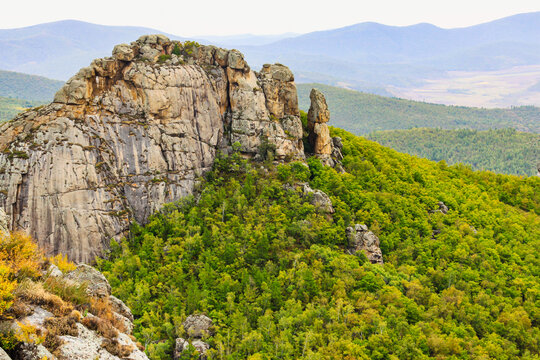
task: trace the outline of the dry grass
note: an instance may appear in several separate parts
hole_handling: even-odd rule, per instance
[[[32,308],[22,301],[16,301],[18,302],[14,302],[10,309],[6,313],[10,315],[15,319],[25,317],[31,315],[33,311]]]
[[[72,305],[63,301],[59,296],[52,294],[45,290],[42,283],[36,282],[27,279],[20,283],[16,290],[14,292],[16,298],[31,304],[42,306],[57,316],[62,316],[70,313],[73,309]]]
[[[118,336],[118,330],[107,320],[98,317],[92,316],[87,316],[80,322],[89,329],[97,332],[104,337],[108,339],[112,339]]]
[[[90,305],[89,311],[94,315],[111,323],[114,327],[122,332],[126,332],[127,330],[123,322],[115,315],[113,311],[112,306],[109,300],[105,298],[99,299],[92,299]]]
[[[133,351],[135,349],[131,346],[127,345],[122,345],[115,339],[104,339],[101,346],[108,352],[113,355],[121,358],[125,358],[130,355]]]

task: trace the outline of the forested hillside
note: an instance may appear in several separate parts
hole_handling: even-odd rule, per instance
[[[532,176],[537,174],[537,165],[540,161],[540,134],[518,132],[513,129],[505,129],[482,131],[464,129],[456,130],[449,130],[422,128],[406,130],[379,131],[369,134],[368,138],[398,151],[430,159],[435,161],[446,160],[449,164],[462,163],[470,164],[474,170],[488,170],[501,173]]]
[[[252,163],[236,154],[218,159],[213,169],[200,183],[197,196],[166,206],[144,226],[134,225],[128,239],[112,245],[112,253],[98,263],[112,285],[114,294],[127,302],[136,317],[134,334],[145,346],[152,359],[171,359],[175,337],[186,336],[181,324],[191,313],[203,313],[214,319],[215,335],[204,339],[211,347],[207,354],[210,359],[536,359],[540,349],[540,260],[540,178],[526,178],[473,171],[463,166],[450,166],[400,153],[335,128],[332,135],[342,137],[345,174],[323,166],[314,157],[308,160],[309,167],[299,163],[280,165]],[[364,256],[347,253],[346,226],[365,223],[380,239],[385,265],[370,264]],[[331,215],[312,205],[302,192],[290,185],[304,182],[329,194],[336,212]],[[447,214],[432,212],[441,200],[450,208]]]
[[[440,105],[379,96],[320,84],[297,84],[300,109],[307,110],[309,107],[309,93],[312,88],[318,88],[324,93],[332,115],[331,124],[359,135],[381,130],[408,129],[418,127],[427,127],[447,129],[466,128],[480,130],[511,128],[526,132],[540,133],[540,108],[531,106],[525,106],[508,109],[488,109]]]
[[[36,106],[42,105],[44,103],[37,101],[24,100],[8,98],[0,97],[0,122],[9,120],[15,116],[19,113],[29,108]]]
[[[63,81],[53,80],[44,77],[8,71],[4,71],[0,70],[0,97],[14,98],[34,101],[49,102],[53,100],[55,94],[64,83]]]

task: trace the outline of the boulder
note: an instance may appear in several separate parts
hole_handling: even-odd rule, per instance
[[[438,205],[438,209],[434,210],[430,210],[429,213],[436,213],[438,212],[443,214],[446,215],[449,210],[449,208],[443,203],[445,202],[439,201],[437,205]]]
[[[135,55],[134,49],[129,45],[125,44],[119,44],[114,47],[112,54],[115,59],[123,61],[131,61],[134,59]]]
[[[206,343],[199,339],[194,340],[190,343],[186,340],[182,338],[177,338],[176,341],[174,355],[173,360],[177,360],[181,358],[183,353],[189,350],[190,345],[194,347],[199,354],[199,360],[206,360],[207,358],[206,353],[210,348],[209,344]]]
[[[303,194],[310,197],[310,203],[316,207],[323,212],[329,214],[333,214],[335,211],[331,200],[327,194],[320,190],[315,190],[311,188],[308,184],[304,184],[303,189]]]
[[[101,297],[106,297],[111,295],[111,288],[109,283],[103,274],[94,268],[88,265],[84,264],[79,264],[76,269],[70,272],[64,276],[65,279],[80,284],[87,283],[87,292],[89,296],[100,298]]]
[[[48,277],[63,277],[63,273],[62,272],[55,264],[51,264],[47,270],[46,275]]]
[[[349,249],[352,254],[363,251],[369,261],[374,264],[383,264],[383,259],[382,252],[380,248],[380,242],[378,237],[363,224],[356,224],[354,228],[349,226],[346,230],[349,244]]]
[[[186,319],[182,324],[186,332],[190,338],[200,338],[206,335],[213,335],[212,319],[206,316],[201,314],[202,315],[189,315]]]

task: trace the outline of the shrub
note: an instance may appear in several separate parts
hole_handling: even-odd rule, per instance
[[[89,329],[97,332],[104,337],[108,339],[112,339],[118,336],[118,332],[109,321],[93,316],[87,316],[80,322]]]
[[[76,269],[76,265],[68,260],[66,255],[59,254],[55,256],[51,258],[50,257],[50,262],[55,265],[64,273],[66,273],[72,271]]]
[[[92,298],[90,304],[90,312],[94,315],[106,321],[119,330],[123,332],[127,330],[124,324],[115,314],[112,308],[112,306],[109,300],[104,298],[100,299],[96,299]]]
[[[64,280],[60,278],[50,277],[45,280],[43,284],[44,289],[58,296],[65,301],[78,305],[86,304],[90,302],[90,299],[87,293],[87,285],[83,283],[84,284],[71,283]]]
[[[104,339],[101,346],[111,354],[118,357],[122,358],[126,358],[127,357],[132,353],[134,349],[132,346],[120,344],[116,339]]]
[[[20,342],[38,345],[44,342],[46,336],[42,334],[41,330],[32,325],[23,324],[17,321],[17,324],[19,328],[18,331],[15,331],[15,338]]]
[[[171,59],[171,55],[163,54],[159,56],[158,61],[159,62],[161,63],[166,62],[166,61]]]
[[[37,246],[32,240],[30,236],[22,232],[14,232],[9,235],[0,239],[0,263],[4,264],[10,268],[12,273],[15,278],[22,279],[28,277],[35,278],[39,276],[39,271],[42,255]]]

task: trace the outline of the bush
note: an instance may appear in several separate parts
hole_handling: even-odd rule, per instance
[[[76,269],[76,265],[68,260],[66,255],[59,254],[49,259],[51,263],[55,265],[64,273],[66,273],[72,271]]]

